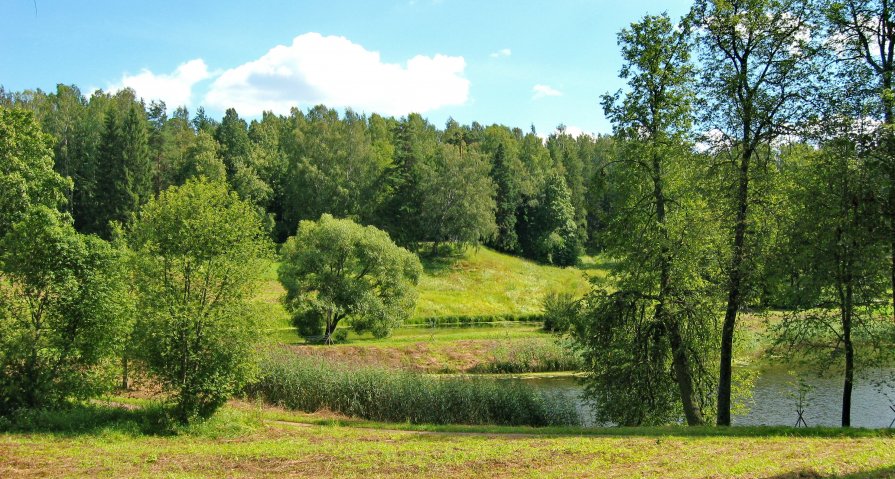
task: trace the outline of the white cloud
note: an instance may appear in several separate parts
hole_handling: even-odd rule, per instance
[[[532,89],[533,93],[532,99],[537,100],[546,97],[550,97],[561,96],[562,92],[551,87],[547,85],[540,84],[536,84]]]
[[[391,115],[401,115],[413,112],[426,112],[448,105],[460,105],[467,102],[470,82],[462,76],[466,65],[464,58],[438,54],[433,57],[419,55],[407,60],[406,65],[383,63],[378,52],[373,52],[340,36],[323,36],[317,33],[307,33],[296,37],[290,45],[278,45],[258,59],[225,71],[213,82],[205,99],[206,105],[222,109],[233,107],[243,115],[253,116],[268,110],[277,113],[287,113],[291,107],[324,104],[331,107],[350,107],[354,109]]]
[[[489,56],[492,58],[496,58],[507,57],[511,56],[512,52],[511,49],[507,48],[503,48],[503,49],[497,51],[490,54]]]
[[[155,74],[146,68],[136,75],[125,74],[118,83],[109,85],[107,90],[112,92],[127,88],[131,88],[135,91],[137,96],[147,101],[156,100],[161,100],[165,102],[169,109],[191,104],[192,89],[195,84],[210,77],[206,64],[202,59],[194,59],[182,64],[171,74]]]

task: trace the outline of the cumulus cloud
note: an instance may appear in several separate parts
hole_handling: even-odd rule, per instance
[[[242,114],[253,116],[268,110],[277,113],[287,113],[291,107],[324,104],[331,107],[350,107],[354,109],[391,115],[401,115],[413,112],[427,112],[444,106],[464,104],[468,99],[469,81],[462,76],[466,66],[464,58],[438,54],[432,57],[419,55],[407,60],[405,65],[382,62],[379,52],[371,51],[341,36],[324,36],[317,33],[307,33],[294,38],[291,45],[278,45],[258,59],[225,71],[213,82],[205,98],[206,105],[222,109],[233,107]]]
[[[533,93],[532,99],[537,100],[546,97],[550,97],[561,96],[562,92],[547,85],[540,84],[536,84],[532,89]]]
[[[511,49],[507,48],[503,48],[503,49],[497,51],[490,54],[489,56],[492,58],[496,58],[507,57],[511,56],[512,52]]]
[[[127,88],[133,89],[137,96],[147,101],[158,100],[164,101],[169,108],[187,105],[191,105],[192,88],[195,84],[211,76],[204,61],[200,59],[194,59],[182,64],[171,74],[156,74],[146,69],[135,75],[125,74],[119,82],[108,86],[107,90],[112,92]]]

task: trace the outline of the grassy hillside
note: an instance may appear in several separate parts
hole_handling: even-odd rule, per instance
[[[484,248],[469,248],[459,257],[424,261],[425,273],[419,285],[420,296],[415,313],[415,317],[431,317],[464,315],[529,314],[540,313],[543,297],[550,291],[569,291],[582,296],[589,288],[587,274],[604,275],[604,270],[593,269],[587,271],[576,268],[561,268],[544,265]]]
[[[425,271],[419,286],[419,298],[414,318],[427,318],[445,316],[479,316],[508,314],[523,315],[540,313],[544,296],[551,291],[568,291],[581,296],[589,290],[588,277],[604,278],[608,271],[603,264],[589,257],[583,258],[581,268],[562,268],[544,265],[484,248],[469,248],[463,253],[451,258],[427,259],[423,261]],[[277,264],[273,263],[267,272],[258,299],[258,313],[264,320],[264,329],[289,328],[289,319],[279,302],[284,292],[276,273]]]

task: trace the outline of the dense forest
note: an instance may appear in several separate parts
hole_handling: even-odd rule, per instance
[[[296,235],[298,223],[328,215],[383,229],[395,243],[421,255],[439,256],[467,245],[481,245],[545,263],[569,267],[585,252],[612,260],[615,280],[574,301],[567,334],[576,341],[590,373],[590,391],[601,400],[600,418],[620,424],[663,424],[684,417],[687,423],[729,425],[738,315],[746,309],[776,312],[774,353],[843,365],[843,427],[850,424],[851,395],[856,369],[888,360],[892,342],[895,274],[895,18],[887,1],[811,2],[799,0],[753,0],[738,2],[697,1],[689,15],[677,23],[666,15],[646,16],[619,33],[626,89],[602,97],[603,110],[614,126],[612,135],[571,137],[562,125],[545,137],[513,126],[447,123],[441,129],[417,113],[397,118],[317,107],[247,120],[231,109],[219,120],[197,110],[140,100],[132,90],[83,93],[76,86],[60,85],[53,91],[0,91],[1,235],[5,236],[4,275],[16,279],[16,244],[36,241],[27,228],[65,222],[45,212],[43,221],[23,212],[34,204],[69,215],[87,250],[98,252],[126,236],[148,251],[167,241],[161,211],[154,229],[126,228],[143,209],[150,214],[176,198],[164,193],[200,184],[218,193],[200,188],[190,199],[207,194],[236,225],[242,203],[258,214],[263,224],[244,226],[279,244]],[[85,254],[97,263],[116,261],[113,253]],[[21,164],[48,160],[53,171]],[[254,235],[245,251],[264,250]],[[123,274],[97,266],[106,275]]]
[[[62,175],[73,179],[66,206],[79,231],[110,238],[110,221],[123,222],[147,200],[172,185],[180,185],[193,176],[226,181],[239,196],[255,205],[267,218],[273,239],[280,243],[294,233],[298,222],[328,213],[385,229],[399,244],[416,249],[425,242],[435,250],[450,244],[487,244],[504,251],[555,264],[574,264],[583,244],[594,244],[608,201],[594,192],[603,192],[601,166],[614,144],[610,137],[570,136],[561,127],[545,141],[537,134],[503,126],[460,125],[451,120],[440,130],[416,113],[400,119],[373,114],[368,117],[349,110],[341,113],[321,105],[304,112],[294,108],[290,116],[265,115],[248,123],[231,108],[220,121],[209,118],[201,107],[193,116],[183,106],[170,113],[163,103],[144,104],[130,89],[112,94],[96,91],[87,99],[75,86],[58,85],[56,92],[31,91],[2,94],[6,106],[31,110],[45,132],[53,136],[55,168]]]

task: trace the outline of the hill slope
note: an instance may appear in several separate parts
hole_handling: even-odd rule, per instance
[[[579,296],[590,290],[586,273],[580,269],[548,266],[480,247],[467,249],[460,257],[435,260],[424,260],[425,273],[419,285],[419,298],[414,316],[419,318],[445,316],[467,316],[505,314],[532,314],[541,312],[543,298],[549,291],[568,291]]]
[[[549,291],[568,291],[581,296],[589,290],[588,277],[604,277],[607,271],[602,265],[596,263],[590,258],[583,258],[583,268],[562,268],[540,264],[485,248],[471,248],[456,257],[424,260],[425,271],[419,286],[419,298],[414,316],[416,319],[446,316],[476,316],[506,314],[518,315],[535,314],[541,312],[543,298]],[[265,276],[258,299],[258,313],[264,320],[266,329],[286,328],[290,326],[289,319],[280,302],[284,291],[277,278],[276,270],[277,264],[273,263]]]

